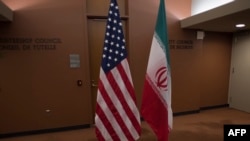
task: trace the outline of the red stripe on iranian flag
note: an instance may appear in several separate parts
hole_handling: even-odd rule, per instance
[[[168,139],[168,134],[170,130],[171,127],[172,129],[172,120],[171,99],[171,78],[169,68],[164,50],[163,50],[161,42],[155,32],[153,39],[150,52],[145,80],[142,100],[141,113],[143,117],[149,124],[156,134],[158,138],[159,141],[167,141]]]
[[[143,101],[142,106],[143,107],[141,111],[143,116],[147,122],[155,132],[157,135],[159,141],[167,141],[168,139],[169,130],[168,127],[168,112],[166,108],[165,109],[165,105],[159,97],[159,94],[152,85],[153,82],[147,77],[145,82],[144,85],[144,91],[148,91],[147,92],[146,94],[145,92],[142,101]]]

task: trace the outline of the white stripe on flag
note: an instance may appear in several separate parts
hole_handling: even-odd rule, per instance
[[[161,46],[161,45],[156,37],[156,32],[153,37],[152,46],[151,45],[150,57],[148,58],[155,58],[153,59],[149,59],[148,63],[147,74],[149,77],[151,84],[152,85],[154,85],[153,90],[158,94],[159,98],[163,103],[164,104],[166,109],[168,109],[167,98],[166,92],[162,90],[157,86],[156,85],[154,79],[155,81],[155,75],[157,71],[160,66],[165,66],[167,67],[166,57],[164,51]],[[170,82],[169,80],[168,82]]]
[[[137,119],[137,121],[141,121],[140,120],[139,116],[136,115],[139,115],[139,111],[137,109],[135,102],[129,93],[130,92],[126,89],[126,85],[125,85],[119,72],[117,69],[118,68],[115,68],[111,71],[116,81],[116,83],[120,85],[120,87],[122,87],[125,89],[121,89],[123,95],[126,101],[127,104],[128,102],[128,105],[133,113]],[[122,67],[124,68],[125,72],[129,72],[126,70],[125,70],[124,66],[127,66],[127,60],[126,62],[124,61],[128,59],[124,59],[121,63],[122,63]],[[132,82],[131,79],[130,82]],[[132,83],[131,84],[133,87]]]
[[[121,63],[126,73],[128,78],[129,78],[130,83],[133,87],[132,77],[131,76],[129,65],[127,59],[123,59],[125,60],[121,61]]]
[[[95,117],[96,124],[95,122],[97,128],[102,131],[103,132],[101,132],[104,139],[106,140],[113,141],[113,140],[110,135],[109,133],[103,124],[103,123],[97,114]]]
[[[137,119],[137,121],[139,121],[141,120],[137,118],[140,117],[135,115],[138,115],[139,115],[138,109],[137,111],[136,108],[137,108],[132,98],[131,97],[131,96],[126,88],[126,87],[118,70],[116,69],[118,68],[114,68],[114,69],[110,71],[115,79],[116,83],[120,85],[120,87],[122,87],[125,89],[121,89],[123,95],[130,109],[133,113]],[[128,129],[132,129],[130,130],[129,130],[131,135],[135,138],[139,137],[139,136],[131,121],[130,122],[129,118],[125,118],[127,117],[122,115],[126,115],[126,113],[123,108],[121,103],[119,102],[119,104],[115,104],[116,108],[119,112],[122,118]],[[108,95],[110,96],[113,94]],[[118,102],[120,100],[116,101]],[[124,60],[126,60],[125,58]]]
[[[120,139],[127,139],[119,125],[119,124],[113,115],[113,114],[110,110],[108,106],[102,96],[102,93],[101,95],[99,90],[98,89],[99,96],[98,94],[97,101],[99,103],[100,107],[103,111],[105,111],[104,113],[106,117],[112,124],[111,124],[113,128],[116,132]],[[114,101],[113,103],[115,104]],[[105,81],[104,82],[105,84]],[[106,110],[103,110],[104,109]]]
[[[138,110],[137,109],[136,103],[135,102],[131,96],[130,94],[129,97],[125,96],[123,97],[125,97],[127,102],[130,107],[131,110],[134,114],[136,118],[136,119],[140,125],[140,114]],[[127,59],[126,59],[121,62],[121,63],[124,69],[127,74],[127,76],[129,79],[131,85],[133,86],[132,78],[131,76],[133,75],[131,75]]]
[[[113,90],[112,87],[108,87],[111,85],[104,85],[106,90],[108,95],[112,101],[112,102],[119,113],[123,121],[128,129],[132,129],[130,130],[129,130],[131,135],[135,138],[139,137],[139,136],[136,130],[133,125],[129,119],[130,118],[125,118],[127,117],[126,112],[125,112],[123,107],[120,101],[117,97],[117,96]],[[132,110],[136,108],[136,106],[135,104],[128,93],[127,89],[125,89],[126,87],[123,81],[122,80],[121,76],[117,68],[114,68],[111,72],[116,81],[116,83],[120,85],[120,87],[124,87],[123,91],[122,92],[127,103],[131,110],[135,114],[137,110]],[[109,82],[106,77],[106,75],[102,75],[104,73],[102,69],[101,71],[101,76],[103,76],[101,79],[103,83],[104,84],[110,83]],[[126,93],[129,95],[124,95],[124,93]],[[102,107],[102,104],[100,104],[100,107]],[[137,114],[139,114],[138,112]]]

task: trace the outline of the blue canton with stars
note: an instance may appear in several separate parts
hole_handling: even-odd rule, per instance
[[[117,65],[124,59],[127,57],[127,53],[125,47],[125,41],[123,33],[122,24],[120,17],[118,6],[116,0],[111,0],[111,4],[110,4],[107,22],[106,29],[104,45],[103,51],[102,62],[102,68],[104,71],[106,73],[113,69]]]

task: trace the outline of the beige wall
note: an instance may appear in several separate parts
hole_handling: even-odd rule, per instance
[[[1,50],[0,68],[0,108],[1,115],[0,122],[0,133],[4,133],[55,128],[85,124],[92,122],[90,94],[88,73],[89,71],[88,56],[88,52],[86,44],[85,27],[86,21],[84,15],[85,2],[81,0],[74,0],[74,2],[65,0],[35,0],[25,0],[13,1],[5,0],[6,4],[14,10],[14,21],[10,23],[1,23],[0,28],[1,31],[0,36],[2,39],[27,38],[33,42],[19,43],[3,43],[0,45],[18,45],[19,50]],[[69,54],[80,54],[80,68],[69,68]],[[42,38],[51,39],[59,39],[61,43],[35,43]],[[46,45],[51,49],[34,48],[34,46],[39,46]],[[77,80],[83,80],[83,86],[77,86]],[[30,49],[25,48],[30,45]],[[45,112],[49,110],[52,112]]]
[[[93,41],[101,45],[103,40],[105,21],[95,27],[101,30],[92,29],[97,33],[89,33],[94,25],[89,20],[97,18],[105,18],[107,7],[101,5],[106,5],[110,2],[107,0],[101,2],[96,0],[87,0],[89,1],[77,0],[72,1],[64,0],[21,0],[17,1],[3,0],[8,6],[14,10],[14,21],[10,23],[0,23],[0,39],[2,39],[1,46],[11,45],[18,48],[18,50],[0,50],[0,111],[1,115],[0,122],[0,134],[73,126],[93,123],[93,110],[95,99],[93,95],[97,89],[91,88],[91,81],[93,76],[98,74],[98,70],[92,70],[93,60],[100,61],[98,57],[93,57],[91,48]],[[173,86],[172,100],[173,112],[183,112],[197,110],[201,107],[227,104],[228,75],[224,73],[221,79],[217,78],[218,73],[226,72],[229,64],[231,47],[230,36],[208,34],[204,40],[196,40],[196,31],[181,30],[179,20],[190,15],[191,0],[183,1],[181,3],[174,0],[166,0],[167,18],[169,37],[172,46],[175,45],[170,51]],[[144,76],[146,71],[147,61],[158,10],[159,1],[146,0],[126,1],[118,0],[122,16],[126,25],[125,30],[127,41],[129,56],[129,61],[137,98],[137,102],[139,109],[141,102],[141,94],[143,86]],[[33,47],[41,44],[34,42],[41,38],[52,39],[56,38],[59,43],[43,43],[53,49],[38,49]],[[69,63],[70,63],[69,54],[76,54],[80,55],[80,68],[70,68]],[[5,38],[9,39],[20,38],[27,38],[32,41],[25,43],[4,43]],[[180,40],[191,42],[191,49],[180,49],[175,46],[180,45]],[[211,63],[208,59],[216,57],[219,61],[211,62],[220,67],[212,68],[207,66]],[[83,86],[77,86],[77,80],[82,80]],[[213,83],[205,84],[209,80],[220,80]],[[221,86],[219,89],[216,87],[218,82]],[[214,71],[206,71],[206,67]],[[210,78],[211,75],[214,79]]]

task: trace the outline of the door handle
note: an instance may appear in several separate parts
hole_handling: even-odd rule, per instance
[[[99,86],[93,83],[90,85],[93,87],[97,87]]]
[[[94,87],[98,87],[98,85],[94,83],[96,82],[93,80],[91,80],[91,86]]]

